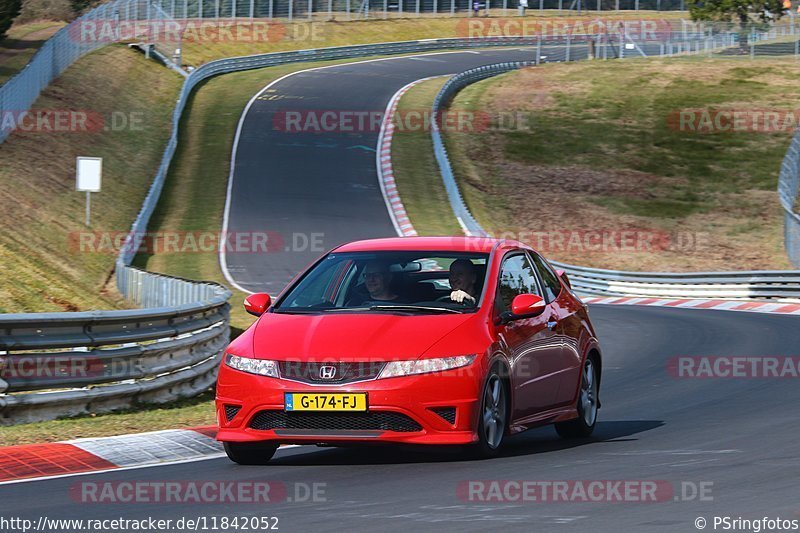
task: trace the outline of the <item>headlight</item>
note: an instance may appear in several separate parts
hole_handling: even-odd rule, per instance
[[[243,357],[231,354],[226,354],[225,359],[225,363],[232,368],[245,372],[259,375],[280,378],[277,361],[267,360]]]
[[[378,377],[379,379],[410,375],[445,371],[470,365],[475,359],[477,355],[466,355],[462,356],[458,356],[410,361],[397,361],[387,363]]]

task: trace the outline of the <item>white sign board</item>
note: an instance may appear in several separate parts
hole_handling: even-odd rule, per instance
[[[99,192],[101,189],[102,163],[102,158],[90,157],[77,157],[76,187],[76,191]]]

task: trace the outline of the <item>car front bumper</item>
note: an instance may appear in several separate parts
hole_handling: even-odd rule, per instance
[[[264,377],[235,370],[222,364],[218,380],[216,406],[219,429],[217,439],[224,442],[245,442],[268,441],[284,444],[331,444],[353,442],[388,442],[414,444],[461,445],[475,442],[478,400],[484,374],[479,360],[467,367],[439,373],[371,380],[343,385],[312,385],[284,379]],[[368,412],[285,412],[284,395],[288,392],[367,392]],[[456,411],[453,420],[451,408]]]

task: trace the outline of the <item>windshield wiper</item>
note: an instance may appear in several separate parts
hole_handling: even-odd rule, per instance
[[[459,310],[441,307],[406,305],[374,305],[369,307],[369,310],[376,311],[393,310],[415,312],[443,312],[461,314],[464,312]]]

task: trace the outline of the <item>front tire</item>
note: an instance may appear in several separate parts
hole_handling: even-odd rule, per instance
[[[473,455],[479,458],[488,458],[496,456],[500,451],[506,431],[508,416],[507,387],[495,366],[490,372],[485,383],[480,406],[478,422],[478,441],[473,447]]]
[[[555,424],[556,431],[562,438],[587,438],[592,434],[596,425],[599,404],[598,399],[599,385],[599,377],[597,373],[597,366],[590,356],[585,362],[581,374],[581,385],[577,403],[578,418]]]
[[[266,443],[262,442],[248,443],[244,443],[224,442],[224,450],[229,459],[234,462],[241,465],[264,465],[268,463],[278,448],[277,444]]]

